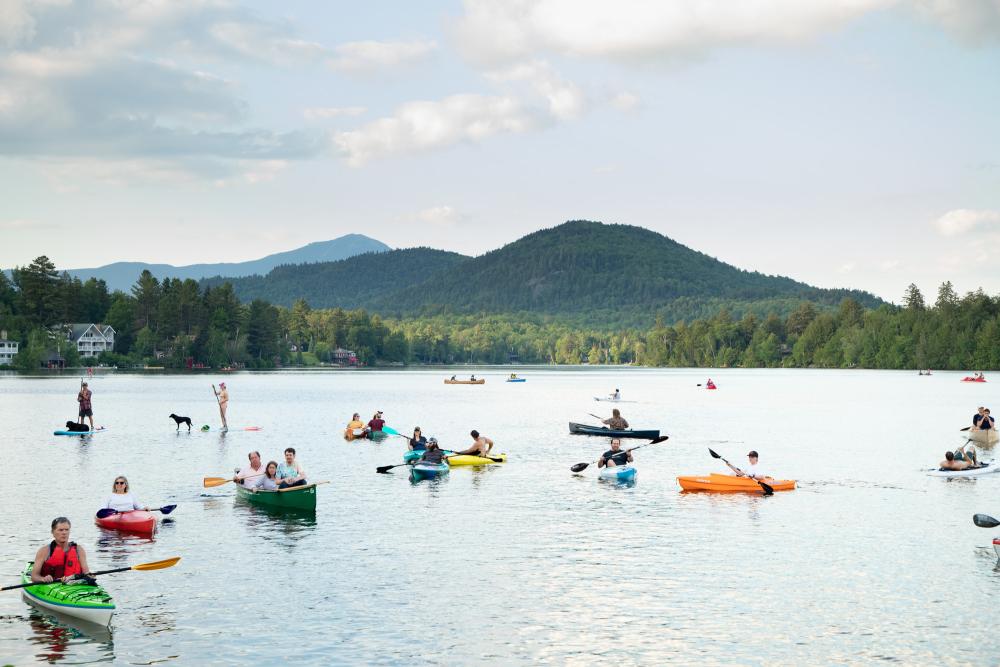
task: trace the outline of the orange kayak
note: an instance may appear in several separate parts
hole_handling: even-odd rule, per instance
[[[749,478],[723,474],[711,473],[707,475],[693,476],[681,476],[676,479],[683,490],[693,490],[719,492],[727,493],[732,492],[756,492],[761,491],[761,486],[755,481]],[[795,480],[780,480],[768,479],[764,481],[776,491],[794,490],[795,486]]]

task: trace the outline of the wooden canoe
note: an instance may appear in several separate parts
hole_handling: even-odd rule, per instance
[[[446,384],[457,384],[478,385],[485,384],[486,380],[482,378],[475,380],[459,380],[445,379],[444,382]]]

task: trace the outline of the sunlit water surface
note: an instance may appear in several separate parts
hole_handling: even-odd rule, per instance
[[[229,376],[231,425],[261,425],[262,432],[175,433],[171,411],[215,427],[219,418],[210,386],[219,376],[107,375],[92,381],[96,419],[111,430],[86,439],[51,436],[52,429],[74,415],[79,377],[0,377],[3,423],[3,509],[0,515],[0,584],[17,583],[20,568],[49,537],[50,518],[64,513],[74,519],[73,538],[88,549],[93,570],[183,556],[174,569],[109,575],[102,580],[119,606],[109,633],[74,626],[32,610],[15,591],[0,594],[0,659],[14,663],[215,664],[295,660],[300,664],[709,664],[820,663],[989,664],[997,660],[1000,638],[991,630],[1000,588],[989,532],[971,524],[973,512],[1000,514],[1000,477],[950,481],[926,476],[980,404],[990,405],[994,385],[967,385],[954,373],[774,370],[522,369],[526,384],[503,383],[507,369],[479,368],[484,386],[446,386],[451,370],[238,374]],[[376,409],[400,432],[418,425],[446,445],[464,447],[475,427],[511,456],[504,466],[455,470],[444,481],[412,483],[402,468],[381,476],[374,468],[400,461],[404,440],[392,437],[380,444],[344,442],[340,432],[354,410],[369,418]],[[312,480],[323,480],[315,516],[275,516],[235,499],[232,484],[204,490],[202,477],[229,475],[252,448],[275,460],[291,444]],[[573,476],[570,464],[595,460],[608,444],[602,439],[568,435],[567,423],[608,414],[612,406],[592,399],[617,387],[633,402],[618,406],[634,427],[660,427],[671,440],[636,451],[637,481],[631,487],[598,482],[594,467]],[[708,453],[709,446],[738,464],[754,448],[773,475],[799,479],[800,489],[770,497],[679,492],[675,476],[724,470]],[[91,519],[116,474],[125,474],[143,503],[180,505],[151,540],[104,532]],[[698,387],[710,374],[720,389]]]

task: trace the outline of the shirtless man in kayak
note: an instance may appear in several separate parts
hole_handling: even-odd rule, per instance
[[[752,449],[748,454],[748,465],[745,471],[738,468],[727,462],[726,463],[735,473],[737,476],[746,477],[757,480],[763,480],[769,477],[758,464],[758,452]]]
[[[630,450],[621,450],[621,440],[618,438],[611,438],[611,449],[605,452],[598,461],[598,467],[612,467],[623,466],[629,463],[633,462],[633,456]]]
[[[54,539],[50,544],[42,547],[37,551],[34,561],[31,577],[32,582],[49,583],[59,579],[65,582],[76,576],[87,576],[90,572],[84,548],[69,540],[71,524],[67,517],[58,517],[51,522],[51,532]]]
[[[465,450],[455,453],[455,455],[465,455],[488,456],[494,444],[492,440],[480,434],[477,430],[472,430],[469,435],[475,440],[472,446]]]

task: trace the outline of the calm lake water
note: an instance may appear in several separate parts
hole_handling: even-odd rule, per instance
[[[109,634],[76,628],[31,609],[15,591],[0,593],[0,663],[270,664],[293,659],[302,664],[718,664],[813,663],[996,664],[1000,639],[992,629],[1000,585],[989,531],[972,525],[973,512],[1000,515],[1000,475],[972,480],[931,479],[925,471],[962,440],[959,432],[980,404],[1000,408],[993,386],[961,384],[960,373],[782,370],[520,369],[527,383],[503,383],[507,369],[478,368],[484,386],[444,386],[452,370],[236,374],[227,376],[107,375],[91,382],[96,420],[111,430],[84,440],[50,435],[75,413],[79,377],[0,377],[3,422],[4,499],[0,522],[0,584],[17,584],[23,563],[49,538],[49,521],[62,513],[74,520],[73,539],[86,547],[93,570],[183,556],[171,570],[114,574],[101,579],[119,605]],[[379,444],[344,442],[341,429],[355,410],[368,419],[377,408],[401,432],[418,425],[446,445],[464,447],[475,427],[510,455],[507,465],[455,470],[443,481],[412,484],[404,469],[378,476],[375,467],[400,462],[404,440],[392,437]],[[233,484],[204,490],[203,476],[228,476],[252,448],[275,460],[291,444],[312,480],[323,480],[315,516],[274,516],[235,499]],[[634,427],[660,427],[671,440],[636,451],[637,481],[632,487],[598,482],[595,467],[571,475],[570,464],[595,460],[608,444],[602,439],[568,435],[567,421],[594,422],[588,413],[609,414],[612,406],[592,399],[618,387],[629,401],[618,406]],[[708,447],[739,464],[753,448],[772,475],[800,480],[800,489],[770,497],[679,492],[675,476],[724,470]],[[91,519],[117,474],[125,474],[142,503],[180,505],[151,541],[98,530]],[[260,425],[262,432],[175,433],[171,411],[216,426],[219,418],[210,383],[221,379],[230,386],[230,425]],[[710,375],[720,387],[714,393],[697,386]]]

